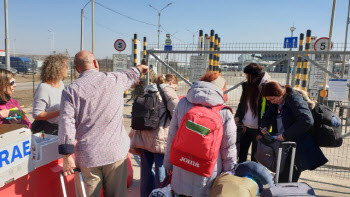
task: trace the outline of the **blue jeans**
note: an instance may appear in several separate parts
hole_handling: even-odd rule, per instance
[[[163,166],[164,154],[159,154],[150,152],[146,150],[141,150],[141,177],[140,181],[141,181],[140,189],[141,197],[148,197],[152,190],[159,187],[160,183],[165,179],[166,173],[165,169]],[[155,165],[155,169],[153,172],[152,167],[154,163]]]

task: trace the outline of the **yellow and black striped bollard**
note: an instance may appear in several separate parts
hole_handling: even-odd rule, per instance
[[[222,70],[221,71],[220,64],[220,55],[218,52],[217,57],[217,61],[220,74]],[[221,38],[219,36],[218,41],[218,46],[217,51],[220,51],[221,42]]]
[[[146,51],[147,47],[147,40],[145,36],[143,39],[143,59],[147,60],[146,59],[147,55],[147,49]]]
[[[218,70],[217,54],[215,53],[213,56],[213,66],[214,64],[213,70],[218,72],[219,68]],[[215,34],[214,47],[214,51],[217,51],[218,43],[218,34]]]
[[[298,55],[297,66],[296,74],[295,79],[295,86],[296,88],[300,88],[301,71],[302,65],[302,56],[300,55]],[[299,51],[303,51],[304,34],[302,33],[300,34],[299,45]]]
[[[210,49],[208,50],[213,51],[214,51],[214,30],[211,30],[210,35]],[[213,61],[213,55],[215,54],[210,53],[209,56],[209,70],[212,71],[214,66]]]
[[[203,51],[203,30],[200,30],[199,33],[200,42],[200,46],[199,47],[200,51]],[[200,53],[200,56],[202,56],[202,53]]]
[[[308,60],[304,60],[303,64],[302,75],[301,89],[305,91],[307,91],[308,72],[309,64]],[[310,51],[311,39],[311,30],[307,30],[305,44],[305,51]],[[305,56],[309,56],[309,54],[305,54]]]

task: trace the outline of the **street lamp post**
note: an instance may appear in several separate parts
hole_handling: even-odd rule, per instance
[[[195,32],[189,31],[191,30],[185,29],[193,35],[193,46],[194,44],[194,40],[195,34],[199,32],[199,30]]]
[[[47,31],[52,34],[51,43],[51,53],[54,54],[55,52],[55,50],[54,41],[55,43],[54,38],[55,40],[54,36],[54,32],[50,29]]]
[[[158,13],[158,49],[160,49],[160,25],[161,27],[160,22],[160,18],[162,10],[164,10],[164,9],[172,4],[172,2],[168,4],[160,10],[157,9],[151,5],[148,5],[152,8],[155,9]]]
[[[293,33],[296,28],[294,26],[290,28],[291,33],[291,37],[293,37]]]
[[[160,50],[160,25],[161,27],[160,22],[160,18],[162,10],[163,10],[172,4],[172,2],[166,5],[166,6],[159,10],[154,7],[153,6],[149,4],[150,7],[154,9],[158,12],[158,50]],[[161,74],[160,73],[160,71],[161,71],[159,66],[158,65],[158,61],[156,62],[157,68],[157,73]]]
[[[291,57],[288,58],[287,73],[287,79],[286,84],[289,85],[290,78],[291,68],[290,63],[291,65]],[[293,37],[293,33],[296,28],[295,29],[294,24],[290,29],[291,33],[291,37]],[[292,51],[292,48],[290,48],[290,51]],[[295,59],[294,61],[296,61]]]

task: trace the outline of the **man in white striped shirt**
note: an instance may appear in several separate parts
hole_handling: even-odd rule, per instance
[[[123,72],[114,72],[106,73],[98,72],[99,65],[94,55],[88,51],[82,51],[77,53],[74,60],[75,68],[80,74],[79,78],[63,90],[62,94],[60,112],[59,131],[58,133],[59,153],[63,155],[63,167],[64,175],[74,174],[73,169],[78,166],[81,169],[85,185],[87,196],[100,196],[102,185],[105,191],[104,196],[126,196],[127,170],[127,155],[129,148],[130,141],[123,124],[123,92],[127,90],[138,81],[141,74],[147,72],[148,68],[146,65],[140,65],[129,69]],[[74,152],[75,160],[71,157]],[[77,142],[74,147],[75,139]]]

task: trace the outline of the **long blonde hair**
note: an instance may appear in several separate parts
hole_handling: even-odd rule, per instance
[[[176,76],[173,74],[167,74],[165,75],[161,75],[157,77],[156,81],[157,85],[164,84],[162,83],[167,83],[167,84],[171,82],[172,81],[174,81],[175,84],[179,83],[178,82]]]
[[[6,93],[7,90],[10,85],[10,82],[11,78],[14,78],[14,74],[9,71],[5,69],[0,68],[0,96],[1,100],[6,101],[8,101],[8,95]]]

